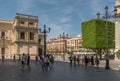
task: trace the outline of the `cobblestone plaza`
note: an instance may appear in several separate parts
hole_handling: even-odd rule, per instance
[[[0,62],[0,81],[119,81],[120,77],[119,78],[120,72],[120,71],[116,70],[105,70],[104,67],[101,67],[101,68],[97,70],[94,66],[94,68],[91,68],[85,69],[84,66],[76,67],[69,68],[71,67],[69,67],[69,63],[67,62],[55,62],[54,67],[54,69],[47,71],[42,71],[42,70],[39,64],[35,64],[33,60],[31,63],[31,71],[26,71],[28,70],[22,71],[21,70],[21,63],[19,62],[13,62],[12,60],[8,60],[4,62],[5,63]]]

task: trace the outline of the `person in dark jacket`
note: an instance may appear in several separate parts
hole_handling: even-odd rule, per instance
[[[73,56],[71,54],[69,58],[70,63],[70,67],[72,67]]]
[[[96,56],[95,61],[97,69],[99,68],[99,62],[100,64],[98,56]]]
[[[31,55],[27,54],[27,70],[31,70],[30,63],[30,56]]]
[[[84,58],[85,62],[85,68],[89,67],[88,66],[88,58],[86,54]]]

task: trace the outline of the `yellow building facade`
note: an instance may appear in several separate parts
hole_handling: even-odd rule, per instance
[[[20,54],[24,54],[22,53],[33,55],[38,54],[38,49],[39,45],[38,44],[38,17],[36,16],[27,15],[23,14],[16,13],[16,15],[14,19],[15,20],[8,21],[10,20],[0,20],[0,51],[1,55],[0,56],[5,56],[5,58],[13,56],[14,54],[18,55]]]

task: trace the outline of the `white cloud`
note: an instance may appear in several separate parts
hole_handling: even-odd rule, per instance
[[[71,19],[72,18],[68,17],[62,16],[64,17],[60,17],[56,18],[57,22],[60,23],[66,23],[71,21]]]
[[[101,2],[101,0],[91,0],[91,6],[90,4],[91,10],[94,12],[92,13],[97,13],[100,9],[102,5]]]
[[[63,8],[63,13],[66,15],[72,13],[74,10],[74,8],[70,6],[71,7]]]
[[[48,39],[55,37],[57,37],[64,31],[62,27],[56,24],[51,24],[51,31],[48,36]]]
[[[64,32],[69,34],[70,31],[72,26],[69,22],[71,21],[71,18],[69,17],[64,17],[66,16],[60,17],[56,17],[56,16],[53,18],[49,17],[49,16],[44,14],[44,15],[39,16],[39,24],[41,29],[43,29],[43,23],[46,24],[47,29],[49,26],[51,28],[51,32],[48,34],[47,38],[49,39],[53,37],[57,37],[62,33]]]
[[[26,13],[30,13],[31,11],[31,9],[34,5],[34,1],[36,0],[19,0],[17,3],[18,9],[19,7],[19,12],[21,12],[24,13],[22,12]]]
[[[41,3],[49,4],[53,5],[54,3],[54,5],[58,3],[58,1],[56,0],[38,0],[38,2],[43,2]]]
[[[108,6],[109,8],[109,12],[113,12],[114,3],[112,3],[116,1],[114,0],[110,0],[105,2],[104,0],[91,0],[91,5],[90,3],[91,10],[91,14],[96,16],[96,13],[99,12],[100,12],[101,16],[104,15],[105,11],[104,10],[105,6]],[[109,5],[110,4],[112,5]]]
[[[69,17],[68,20],[67,19],[66,17],[65,21],[60,20],[55,22],[53,21],[52,21],[47,25],[50,25],[51,29],[51,33],[49,34],[48,39],[53,37],[57,37],[64,32],[68,34],[69,34],[72,26],[71,24],[66,22],[67,20],[68,22],[69,21]],[[62,18],[61,17],[61,19],[62,19]],[[52,24],[51,25],[51,23],[52,23]]]
[[[40,25],[45,24],[49,24],[47,23],[51,22],[51,20],[47,14],[43,14],[39,15],[38,19],[39,17],[39,21]]]

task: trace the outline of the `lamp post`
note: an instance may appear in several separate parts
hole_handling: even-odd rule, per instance
[[[51,29],[49,27],[47,32],[46,27],[46,25],[44,23],[44,30],[41,32],[41,29],[39,29],[41,33],[45,33],[44,34],[44,56],[46,56],[46,33],[49,33]]]
[[[64,41],[65,33],[63,31],[63,37],[62,35],[63,39],[63,55],[64,53],[64,49],[65,45]]]
[[[114,11],[114,15],[109,15],[108,12],[108,7],[107,6],[103,9],[105,9],[105,16],[101,17],[106,20],[106,62],[105,69],[109,70],[110,69],[109,60],[108,47],[108,18],[114,17],[115,18],[117,13],[117,9],[115,7]],[[99,12],[96,14],[98,19],[100,19],[100,13]]]
[[[41,40],[39,35],[40,29],[38,29],[38,54],[40,58],[40,48]]]

